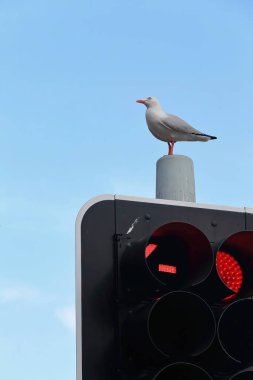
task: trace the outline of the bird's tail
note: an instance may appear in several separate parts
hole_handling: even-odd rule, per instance
[[[206,134],[198,133],[194,133],[195,135],[205,137],[209,139],[210,140],[217,139],[217,137],[208,135]]]

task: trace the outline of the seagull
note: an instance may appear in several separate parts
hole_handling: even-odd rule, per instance
[[[162,110],[158,100],[155,98],[150,96],[142,100],[136,100],[137,103],[142,103],[147,107],[146,114],[146,121],[149,129],[152,134],[158,139],[164,141],[168,143],[169,150],[168,154],[173,156],[173,150],[175,142],[180,141],[203,141],[203,142],[215,139],[218,137],[208,135],[194,128],[185,121],[177,116],[167,113]]]

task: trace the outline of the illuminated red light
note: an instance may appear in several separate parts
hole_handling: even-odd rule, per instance
[[[145,249],[145,258],[148,258],[153,252],[157,247],[157,245],[155,244],[148,244]]]
[[[223,301],[228,302],[234,299],[235,298],[235,294],[231,294],[233,295],[230,295],[224,298]]]
[[[159,272],[164,272],[174,274],[178,273],[177,272],[177,268],[174,266],[167,265],[163,264],[159,264],[159,269],[158,267]]]
[[[242,285],[243,279],[243,273],[241,267],[238,262],[231,254],[223,252],[224,251],[218,251],[216,258],[216,265],[217,271],[221,279],[229,289],[236,293],[238,293]]]

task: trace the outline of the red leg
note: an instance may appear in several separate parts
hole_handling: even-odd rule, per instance
[[[171,151],[171,155],[173,155],[173,151],[175,142],[173,138],[172,140],[171,147],[172,148]]]
[[[173,151],[175,142],[173,138],[171,144],[169,141],[168,145],[169,147],[169,151],[168,155],[173,155]]]

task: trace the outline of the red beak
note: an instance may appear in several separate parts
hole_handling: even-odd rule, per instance
[[[145,100],[136,100],[137,103],[140,103],[145,104]]]

